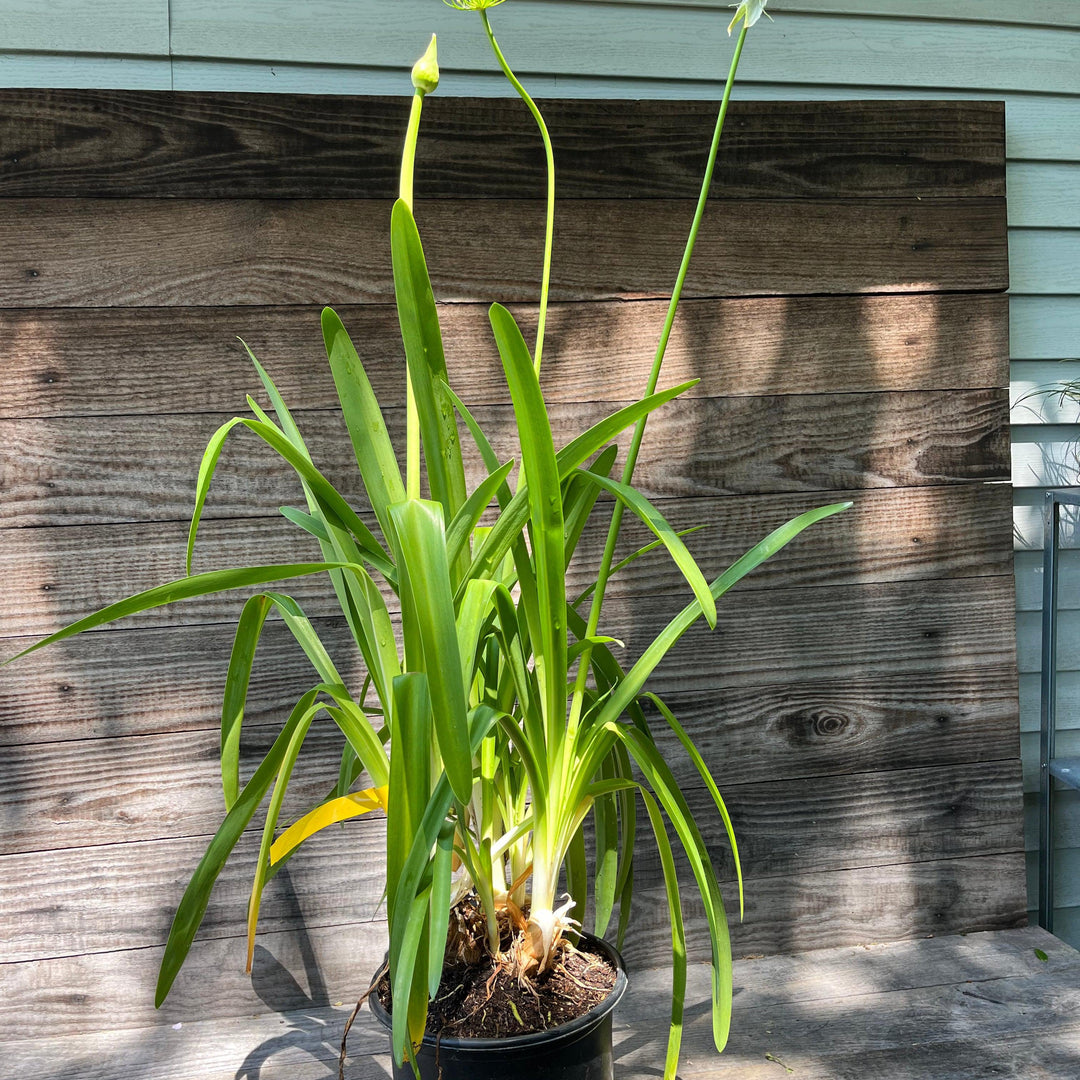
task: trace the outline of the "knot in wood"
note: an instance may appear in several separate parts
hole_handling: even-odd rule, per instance
[[[835,738],[844,735],[853,727],[851,717],[829,709],[802,709],[781,716],[778,720],[778,726],[792,744],[805,745],[820,738]]]

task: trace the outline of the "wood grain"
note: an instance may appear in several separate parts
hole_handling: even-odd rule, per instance
[[[0,142],[14,151],[0,162],[0,196],[247,198],[396,198],[402,145],[410,99],[321,95],[173,93],[129,93],[6,89],[0,92]],[[713,191],[721,198],[896,196],[1004,196],[1003,106],[996,102],[843,102],[831,108],[825,124],[817,104],[750,101],[732,103]],[[554,100],[541,102],[554,141],[560,194],[566,198],[696,198],[715,116],[712,102]],[[545,182],[543,153],[532,118],[516,99],[433,97],[426,102],[415,185],[420,198],[543,198]]]
[[[155,1013],[151,1001],[162,949],[150,947],[113,953],[86,954],[7,966],[0,990],[0,1038],[57,1037],[82,1031],[109,1030],[117,1035],[134,1028],[198,1021],[211,1014],[224,1026],[233,1017],[350,1002],[362,992],[385,952],[385,924],[380,921],[262,934],[256,953],[254,978],[243,977],[242,938],[197,940],[163,1010]],[[1018,877],[1015,855],[992,856],[801,875],[793,879],[767,879],[748,896],[747,918],[732,940],[737,956],[831,947],[846,937],[864,945],[949,933],[966,922],[970,928],[999,929],[1026,921],[1026,912],[1009,909]],[[666,905],[660,892],[641,892],[632,925],[635,943],[627,961],[639,970],[670,961],[670,938],[666,926]],[[702,935],[694,933],[690,942],[694,959],[701,959]],[[898,893],[917,901],[911,908],[894,904]],[[698,913],[688,905],[687,917],[697,926]]]
[[[770,11],[787,14],[798,13],[851,14],[936,20],[941,19],[1033,25],[1007,0],[961,0],[947,14],[931,0],[778,0],[770,6]],[[1037,10],[1037,26],[1080,27],[1080,16],[1067,0],[1050,0]],[[603,3],[666,5],[679,4],[682,0],[599,0]],[[700,7],[724,11],[725,5],[722,0],[701,0]]]
[[[0,307],[236,305],[391,302],[392,286],[388,241],[389,202],[365,200],[186,200],[9,199],[1,207],[7,243],[0,253]],[[684,293],[688,297],[845,293],[1000,291],[1008,286],[1004,199],[919,199],[718,201],[707,210]],[[693,204],[680,200],[580,200],[564,202],[556,224],[553,301],[667,296],[681,255]],[[493,200],[438,200],[417,210],[436,296],[443,301],[534,301],[544,236],[542,202]]]
[[[731,1042],[722,1057],[715,1054],[707,1010],[693,1007],[709,998],[709,966],[696,963],[689,968],[684,1057],[707,1080],[772,1080],[778,1065],[764,1057],[763,1047],[798,1066],[799,1075],[818,1080],[859,1077],[874,1080],[922,1080],[929,1075],[965,1080],[985,1062],[1001,1075],[1027,1080],[1032,1076],[1068,1076],[1077,1060],[1080,1034],[1069,1006],[1080,963],[1073,949],[1037,927],[814,952],[809,956],[770,956],[735,962],[736,1005]],[[119,1032],[15,1039],[6,1043],[7,1056],[28,1074],[52,1078],[50,1069],[59,1058],[77,1068],[89,1080],[115,1080],[136,1072],[147,1080],[232,1080],[237,1070],[257,1063],[260,1079],[324,1080],[336,1067],[337,1045],[351,1005],[185,1023],[178,1029],[168,1024]],[[630,990],[615,1014],[614,1039],[620,1078],[654,1078],[666,1041],[666,1015],[656,1004],[670,992],[670,974],[661,967],[633,970]],[[389,1067],[387,1038],[367,1010],[361,1011],[349,1037],[348,1080],[383,1080]],[[807,1039],[811,1013],[819,1004],[831,1020],[826,1038]],[[1031,1010],[1026,1005],[1041,998],[1057,1008]],[[1034,957],[1036,948],[1048,954],[1046,964]],[[922,1024],[913,1040],[909,1023]]]
[[[753,881],[747,891],[745,920],[731,919],[732,946],[735,956],[751,956],[829,948],[841,940],[851,944],[869,944],[953,933],[998,930],[1027,924],[1022,852],[930,862],[911,862],[879,867],[834,868],[829,871]],[[672,953],[663,885],[635,894],[635,909],[625,951],[628,964],[642,966],[664,963]],[[700,927],[688,937],[688,954],[696,960],[709,958],[708,936],[696,921],[701,919],[699,901],[691,901],[689,887],[686,892],[686,917]],[[724,892],[729,913],[737,911],[737,891],[729,885]]]
[[[1010,672],[978,668],[969,671],[846,678],[840,681],[729,687],[721,691],[682,692],[673,679],[662,689],[666,700],[698,742],[713,772],[724,782],[753,782],[1016,757],[1018,750],[1015,689]],[[65,723],[34,722],[52,693],[29,679],[20,722],[3,731],[9,746],[33,740],[39,747],[75,737],[79,746],[42,761],[61,761],[73,752],[141,768],[153,766],[152,747],[160,744],[163,756],[182,763],[188,777],[192,768],[212,771],[219,706],[212,686],[199,696],[197,685],[163,689],[171,704],[168,711],[149,708],[121,671],[118,689],[102,674],[99,685],[55,695],[75,700]],[[260,655],[246,713],[249,746],[263,744],[268,725],[280,725],[290,677],[299,686],[303,672],[271,628],[269,656]],[[5,751],[16,788],[37,750]],[[92,713],[95,688],[107,704],[118,698],[117,717]],[[163,735],[162,743],[114,741],[130,736]],[[181,642],[209,636],[195,632],[168,636]],[[94,738],[105,730],[114,737],[95,749]],[[316,763],[329,761],[331,738]],[[134,635],[140,645],[162,634]],[[687,767],[680,751],[673,757],[679,769]],[[319,628],[333,646],[342,635],[329,635]],[[662,671],[656,681],[658,691],[664,680]],[[188,731],[169,734],[170,727]],[[99,814],[108,809],[95,803]]]
[[[718,631],[690,630],[652,680],[700,742],[735,817],[748,877],[748,921],[732,929],[737,953],[761,953],[1013,926],[1026,915],[1009,519],[1005,221],[1000,104],[776,104],[736,106],[665,379],[702,378],[695,390],[652,419],[637,480],[677,526],[713,523],[690,541],[710,572],[795,512],[852,493],[856,507],[814,529],[723,600]],[[400,440],[402,367],[386,237],[402,102],[188,94],[0,91],[0,136],[19,149],[0,163],[0,328],[7,386],[0,407],[1,632],[5,654],[109,597],[177,575],[197,463],[208,436],[255,383],[232,335],[243,334],[279,379],[321,466],[363,512],[364,502],[322,354],[315,304],[341,304]],[[61,1044],[48,1056],[26,1049],[24,1073],[52,1080],[55,1060],[85,1076],[168,1076],[192,1025],[209,1014],[247,1041],[224,1075],[299,1080],[334,1057],[319,1023],[257,1037],[250,1016],[354,1001],[386,948],[378,879],[383,822],[371,815],[303,851],[268,891],[254,980],[242,977],[242,915],[255,837],[221,878],[200,939],[162,1015],[152,1014],[151,989],[174,902],[222,812],[215,729],[238,595],[68,641],[0,671],[0,907],[13,916],[0,930],[0,1038]],[[705,105],[552,103],[553,124],[564,131],[554,301],[543,377],[559,444],[640,391],[682,246],[711,109]],[[531,339],[543,224],[535,139],[517,102],[431,100],[421,154],[418,210],[455,376],[504,458],[516,456],[516,433],[481,301],[513,301]],[[762,1045],[813,1079],[949,1075],[909,1044],[975,1045],[951,1002],[984,1020],[1000,1008],[956,988],[957,977],[1016,981],[995,996],[1014,1007],[995,1037],[1053,1028],[1076,1003],[1058,955],[1026,985],[1030,945],[983,973],[965,949],[951,980],[935,947],[931,967],[949,986],[913,999],[893,969],[852,975],[846,1006],[816,1003],[804,968],[789,1021],[757,993],[764,1021],[743,1076],[763,1080]],[[296,485],[251,438],[229,443],[207,512],[200,566],[295,557],[289,542],[259,539],[279,504],[299,499]],[[245,721],[245,774],[314,676],[281,623],[266,627]],[[601,627],[637,656],[688,596],[662,560],[643,560],[616,583]],[[671,957],[657,860],[642,847],[630,955],[639,967]],[[287,818],[327,791],[342,738],[320,720],[300,761]],[[672,753],[675,771],[725,880],[733,876],[713,809],[684,754]],[[311,581],[296,588],[350,684],[360,685],[354,647]],[[1068,236],[1020,231],[1013,247],[1067,281]],[[626,1037],[619,1067],[656,1069],[664,1020]],[[808,1026],[836,1014],[817,1057],[801,1053]],[[899,1001],[889,1036],[860,1001]],[[81,1032],[109,1028],[112,1053],[94,1060]],[[699,904],[686,889],[692,955],[702,956]],[[589,533],[570,581],[584,582],[598,539]],[[206,1079],[225,1059],[209,1048],[189,1075]],[[701,13],[664,8],[684,31]],[[1046,281],[1024,275],[1019,291],[1041,292]],[[1028,328],[1034,358],[1050,339]],[[498,160],[483,133],[506,137]],[[154,1022],[165,1032],[131,1049]],[[931,52],[953,31],[937,23]],[[811,31],[836,21],[800,15]]]
[[[649,498],[844,490],[1003,480],[1009,476],[1008,404],[1006,391],[993,389],[944,394],[927,392],[675,400],[652,415],[634,483]],[[4,523],[22,526],[97,524],[101,522],[187,520],[191,511],[199,462],[210,436],[229,414],[206,414],[197,425],[184,417],[115,417],[90,427],[79,418],[0,421],[0,441],[9,451],[0,462],[0,514]],[[294,473],[255,436],[241,429],[228,440],[211,488],[205,518],[263,516],[301,497]],[[359,509],[366,504],[348,437],[339,413],[298,411],[294,412],[318,466]],[[561,447],[623,403],[554,404],[549,410],[556,445]],[[474,413],[503,461],[518,458],[517,431],[511,408],[484,406]],[[386,414],[394,445],[403,446],[404,409]],[[474,486],[486,474],[471,457],[467,462],[467,480]],[[630,438],[625,431],[618,441],[625,448]]]
[[[853,493],[854,506],[822,527],[793,542],[755,571],[742,588],[761,589],[1008,574],[1013,562],[1009,537],[995,528],[1009,505],[1009,491],[1002,485],[966,485],[955,487],[879,489]],[[124,595],[155,587],[183,575],[188,526],[179,520],[146,526],[130,523],[8,530],[0,555],[0,575],[8,585],[0,596],[0,638],[47,635]],[[677,530],[705,524],[687,543],[706,574],[713,576],[783,522],[809,509],[845,498],[847,493],[812,492],[767,496],[723,496],[659,500],[657,506]],[[278,517],[213,520],[201,532],[194,565],[196,570],[319,559],[315,543]],[[611,580],[609,595],[645,595],[682,590],[684,578],[664,551],[655,551],[631,564]],[[132,615],[121,624],[128,628],[228,621],[237,614],[238,596],[228,593]],[[606,533],[609,510],[602,507],[582,538],[569,573],[569,588],[576,594],[593,582]],[[310,577],[280,585],[313,617],[341,613],[325,577]],[[636,518],[626,519],[617,557],[630,554],[655,539]],[[386,602],[397,605],[388,589]]]
[[[1016,731],[1017,693],[1008,672],[946,672],[935,676],[855,677],[837,682],[728,688],[720,692],[669,693],[664,700],[694,737],[709,768],[726,784],[843,775],[889,769],[901,770],[986,760],[1015,759],[1020,751]],[[653,712],[658,742],[667,746],[671,740],[660,717]],[[688,767],[679,752],[673,750],[672,762],[682,775]]]
[[[315,308],[230,308],[176,309],[44,309],[0,311],[0,339],[5,342],[5,387],[0,416],[13,418],[206,412],[242,408],[246,394],[262,390],[238,337],[247,342],[269,370],[290,407],[338,408]],[[665,356],[664,381],[671,385],[699,378],[690,396],[744,396],[873,391],[973,389],[1009,385],[1007,297],[993,294],[915,294],[685,301]],[[617,400],[644,389],[667,307],[664,301],[560,303],[549,308],[542,385],[548,402]],[[484,306],[442,305],[440,313],[453,386],[469,405],[504,403],[509,398]],[[403,404],[403,356],[396,310],[386,305],[345,306],[338,311],[357,344],[379,400],[388,407]],[[528,341],[535,339],[536,312],[534,306],[512,307]]]
[[[7,964],[76,955],[164,945],[179,900],[208,843],[208,836],[193,836],[0,856],[3,878],[0,889],[7,917],[0,931],[0,962]],[[302,848],[265,888],[260,908],[259,933],[265,934],[342,925],[375,918],[385,934],[385,910],[379,910],[383,884],[385,818],[328,830]],[[246,951],[243,935],[262,822],[259,814],[215,883],[210,903],[199,929],[200,940],[230,939],[233,944],[232,965],[243,965]]]
[[[114,630],[93,633],[52,646],[4,668],[0,676],[0,739],[10,746],[48,739],[95,739],[136,734],[205,729],[220,726],[221,699],[234,632],[234,625],[214,625],[184,629]],[[250,726],[280,723],[284,710],[314,683],[310,666],[282,622],[270,621],[263,630],[244,717]],[[348,684],[359,686],[363,678],[362,665],[343,621],[322,620],[316,629]],[[243,601],[238,599],[233,618],[238,616]]]
[[[6,966],[0,993],[0,1039],[56,1036],[84,1031],[107,1030],[117,1033],[158,1024],[188,1024],[213,1015],[218,1022],[264,1012],[317,1007],[343,1001],[354,1002],[366,988],[386,952],[385,919],[308,930],[291,930],[262,935],[256,949],[252,976],[245,975],[243,938],[197,940],[162,1010],[153,1010],[154,990],[162,947],[80,955]]]
[[[732,816],[745,876],[755,882],[844,867],[879,866],[1023,851],[1020,761],[1014,747],[1012,759],[953,766],[936,763],[915,770],[897,770],[749,784],[727,782],[723,794]],[[690,770],[680,770],[679,780],[697,823],[713,821],[707,845],[721,881],[735,880],[735,865],[726,842],[717,835],[720,825],[710,795],[691,779]],[[637,862],[642,886],[662,883],[659,861],[650,838],[643,835]],[[1019,889],[1015,901],[1026,905],[1026,889]]]
[[[708,965],[692,964],[688,976],[684,1059],[706,1080],[772,1080],[777,1074],[776,1058],[794,1063],[807,1080],[923,1080],[930,1075],[948,1080],[969,1080],[972,1066],[1019,1080],[1070,1075],[1080,1057],[1073,1001],[1079,963],[1075,951],[1036,927],[851,948],[818,950],[809,957],[770,956],[735,962],[736,1003],[731,1042],[722,1057],[714,1051],[708,1009],[693,1007],[710,996]],[[56,1059],[71,1063],[89,1080],[115,1080],[136,1072],[147,1080],[232,1080],[239,1068],[258,1067],[260,1080],[323,1080],[336,1069],[337,1043],[351,1008],[346,1004],[183,1024],[179,1030],[167,1024],[120,1032],[17,1039],[6,1044],[7,1056],[28,1074],[51,1078]],[[669,992],[670,975],[661,967],[634,970],[629,991],[615,1014],[614,1039],[619,1076],[634,1080],[654,1077],[666,1043],[666,1010],[656,1008]],[[349,1037],[348,1080],[384,1080],[389,1068],[387,1038],[366,1009],[360,1013]],[[807,1038],[814,1013],[829,1017],[825,1035]],[[1045,965],[1034,956],[1036,948],[1048,954]],[[1032,1000],[1046,1002],[1047,1008],[1030,1009]]]
[[[917,581],[827,589],[775,589],[766,607],[759,592],[737,589],[724,599],[716,633],[700,625],[691,629],[654,674],[650,686],[660,694],[806,682],[818,684],[866,676],[929,676],[998,669],[1012,675],[1016,668],[1012,578],[987,577],[925,583]],[[149,730],[207,727],[215,723],[232,636],[231,625],[188,628],[96,631],[24,659],[5,669],[0,689],[0,707],[9,719],[0,729],[4,738],[18,744],[35,742],[34,727],[62,715],[66,731],[113,735],[137,729],[151,715]],[[277,624],[268,624],[255,670],[262,675],[252,688],[253,716],[274,717],[312,684],[307,662]],[[628,659],[638,655],[662,625],[683,606],[683,596],[663,595],[641,602],[615,596],[600,629],[626,642]],[[315,623],[347,679],[361,678],[341,626],[332,619]]]
[[[763,766],[747,775],[727,761],[746,741],[705,738],[702,749],[733,810],[741,843],[745,841],[744,860],[758,876],[803,868],[822,869],[831,861],[879,862],[971,853],[964,845],[986,844],[977,853],[1003,850],[1002,836],[1011,816],[1013,846],[1019,845],[1022,814],[1017,745],[1010,748],[1014,760],[987,762],[984,751],[968,751],[978,766],[937,764],[924,758],[925,768],[902,772],[838,773],[843,779],[829,785],[805,766],[789,768],[795,779],[766,776],[770,742],[760,746]],[[223,816],[216,732],[200,731],[4,748],[2,855],[178,837],[213,835]],[[328,719],[310,735],[290,788],[282,826],[323,798],[335,782],[343,741]],[[276,728],[257,727],[247,733],[243,775],[250,775],[276,735]],[[696,792],[701,782],[670,739],[660,736],[682,784]],[[918,842],[896,831],[896,821],[921,813],[941,823],[936,833],[926,824],[910,833]],[[816,814],[833,822],[827,836],[807,835],[800,822]],[[711,820],[711,802],[699,793],[689,797],[698,820]],[[960,773],[973,770],[993,779],[980,794],[974,781]],[[720,825],[716,822],[714,861],[726,858]],[[945,809],[928,811],[922,801],[946,797]],[[804,849],[805,866],[792,863],[791,847]],[[709,714],[698,711],[687,718],[709,725]],[[379,861],[369,842],[365,864]],[[864,806],[852,793],[866,791]],[[882,854],[872,854],[875,834]],[[687,725],[693,736],[700,728]]]
[[[766,880],[834,870],[838,866],[884,866],[1021,851],[1018,762],[1011,761],[799,781],[724,785],[724,795],[733,816],[747,881],[767,891]],[[127,802],[132,823],[127,841],[0,854],[0,894],[10,918],[0,938],[0,964],[164,944],[178,899],[212,834],[171,836],[174,826],[163,818],[160,839],[147,839],[139,804]],[[384,883],[385,818],[374,813],[311,841],[289,865],[288,874],[267,890],[261,925],[266,932],[345,924],[377,911]],[[215,887],[215,901],[199,932],[202,939],[241,936],[258,846],[258,819],[231,859]],[[185,790],[193,817],[183,828],[216,827],[224,813],[211,775],[201,791]],[[639,833],[634,890],[645,893],[663,883],[651,837]],[[707,832],[716,812],[700,781],[680,772],[694,818]],[[735,876],[729,853],[718,841],[709,848],[719,879],[730,884]],[[690,905],[695,907],[693,879],[686,870],[683,877]],[[106,828],[99,831],[102,842],[115,836]],[[51,899],[43,909],[41,894]],[[829,828],[812,827],[826,820]]]
[[[4,778],[0,803],[6,835],[0,845],[0,853],[6,854],[190,836],[212,837],[224,818],[218,734],[212,731],[190,732],[52,743],[30,752],[9,748],[3,750]],[[324,798],[336,783],[343,741],[328,718],[311,731],[289,787],[284,820],[290,822]],[[242,775],[249,778],[287,717],[284,711],[275,728],[251,727],[245,733]]]

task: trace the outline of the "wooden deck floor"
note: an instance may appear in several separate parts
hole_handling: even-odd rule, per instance
[[[834,949],[738,962],[733,1037],[723,1057],[712,1052],[707,1004],[708,978],[704,965],[691,970],[681,1078],[699,1080],[978,1080],[991,1077],[1021,1080],[1072,1080],[1080,1075],[1080,953],[1035,927],[878,946]],[[4,1048],[3,1075],[52,1080],[326,1080],[336,1076],[338,1046],[348,1006],[297,1012],[11,1043]],[[666,1036],[666,972],[631,972],[631,990],[616,1015],[617,1080],[644,1080],[661,1076]],[[347,1080],[373,1080],[389,1076],[385,1037],[365,1009],[351,1035]]]

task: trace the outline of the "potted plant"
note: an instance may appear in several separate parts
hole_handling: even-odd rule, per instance
[[[679,888],[666,823],[672,826],[695,876],[712,942],[714,1036],[718,1050],[726,1042],[731,1008],[731,961],[724,907],[704,842],[640,703],[646,695],[687,753],[710,792],[738,860],[730,819],[705,762],[671,710],[646,688],[647,678],[683,633],[700,617],[715,626],[717,599],[804,528],[850,505],[837,503],[802,515],[772,533],[710,582],[678,534],[632,483],[647,416],[694,384],[657,390],[663,358],[704,208],[733,80],[747,31],[762,13],[765,0],[744,0],[731,23],[740,29],[698,204],[645,393],[556,449],[541,386],[554,205],[554,158],[542,115],[506,63],[485,10],[503,0],[452,0],[452,7],[477,10],[499,64],[538,122],[548,161],[548,214],[536,341],[530,348],[510,312],[495,303],[489,316],[519,434],[520,457],[500,462],[482,428],[450,386],[438,313],[413,212],[413,164],[424,97],[439,83],[434,40],[413,71],[414,94],[391,229],[395,293],[407,364],[405,476],[361,358],[335,311],[324,309],[321,332],[373,519],[369,526],[320,472],[269,374],[252,355],[270,410],[248,397],[252,416],[236,416],[212,435],[201,463],[187,549],[187,576],[119,602],[59,631],[25,652],[137,611],[225,589],[260,587],[303,575],[326,574],[365,666],[363,685],[348,687],[301,607],[289,596],[265,589],[248,599],[239,618],[225,686],[221,730],[221,773],[227,812],[178,906],[161,966],[156,1003],[163,1002],[191,946],[217,875],[269,792],[248,916],[249,967],[263,888],[299,846],[327,826],[379,808],[387,817],[386,901],[390,944],[381,1011],[400,1075],[439,1075],[467,1051],[453,1029],[425,1039],[430,1001],[439,1002],[444,966],[483,968],[485,993],[505,983],[514,1025],[494,1028],[497,1046],[481,1037],[460,1076],[550,1075],[555,1061],[580,1061],[580,1076],[611,1076],[610,1011],[626,983],[616,951],[602,942],[617,906],[621,944],[631,907],[637,796],[641,798],[659,853],[670,910],[674,979],[665,1077],[673,1077],[678,1063],[686,966]],[[289,527],[304,531],[321,554],[314,562],[190,573],[203,506],[227,435],[245,427],[291,465],[303,486],[305,509],[283,508]],[[313,666],[313,685],[298,699],[254,775],[241,784],[239,749],[246,692],[261,628],[272,611],[280,615]],[[644,551],[663,546],[687,584],[687,605],[627,669],[600,623],[610,576]],[[278,835],[283,798],[308,731],[317,718],[335,723],[346,739],[339,770],[327,797]],[[583,1003],[584,1015],[560,1026],[549,1005],[533,1008],[539,1033],[523,1034],[522,1002],[535,1004],[558,972],[580,986],[567,957],[593,968],[597,954],[615,965]],[[604,550],[591,587],[577,597],[567,594],[566,568],[591,517],[613,504]],[[656,541],[615,566],[615,545],[625,511],[637,515]],[[585,827],[593,832],[592,936],[580,933],[588,878]],[[464,453],[476,453],[487,475],[471,492],[465,483]],[[617,479],[615,437],[632,429],[630,448]],[[390,618],[394,605],[400,610],[400,641]]]

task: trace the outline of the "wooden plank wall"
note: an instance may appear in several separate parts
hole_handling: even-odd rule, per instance
[[[772,952],[1017,925],[1025,920],[1010,520],[1003,113],[999,103],[740,103],[731,124],[664,381],[700,377],[698,388],[652,421],[638,481],[678,525],[708,521],[691,546],[713,574],[771,528],[807,507],[851,497],[855,508],[811,531],[724,600],[718,632],[692,631],[655,680],[696,734],[732,808],[748,880],[746,923],[734,929],[736,953]],[[339,305],[400,431],[403,389],[388,266],[387,221],[407,103],[397,100],[116,92],[0,92],[0,326],[5,378],[0,398],[1,656],[112,598],[179,575],[198,459],[209,435],[257,385],[235,338],[242,335],[275,375],[322,467],[362,506],[318,335],[318,304]],[[215,764],[217,707],[239,596],[144,615],[42,652],[0,671],[0,964],[0,1038],[142,1026],[354,998],[385,947],[376,874],[381,822],[364,817],[299,854],[267,891],[254,979],[243,977],[242,914],[255,846],[223,874],[190,962],[160,1019],[151,1010],[152,981],[175,903],[222,811]],[[545,388],[561,441],[643,385],[695,194],[712,109],[695,103],[549,102],[563,189]],[[454,383],[511,455],[515,436],[483,314],[490,299],[511,303],[529,322],[539,263],[541,160],[528,117],[515,101],[433,99],[426,111],[417,207],[443,311]],[[298,501],[297,484],[249,441],[229,442],[204,520],[197,569],[311,555],[302,539],[282,539],[275,508]],[[607,626],[633,653],[684,595],[663,561],[642,562],[618,581]],[[246,727],[253,749],[264,747],[307,675],[296,651],[273,625],[260,654]],[[643,849],[630,961],[642,965],[667,953],[656,859]],[[313,736],[296,776],[300,796],[320,794],[339,747],[327,732]],[[293,589],[351,672],[344,632],[315,581]],[[693,805],[715,825],[690,769],[678,766]],[[714,855],[731,898],[731,862],[713,824]]]

